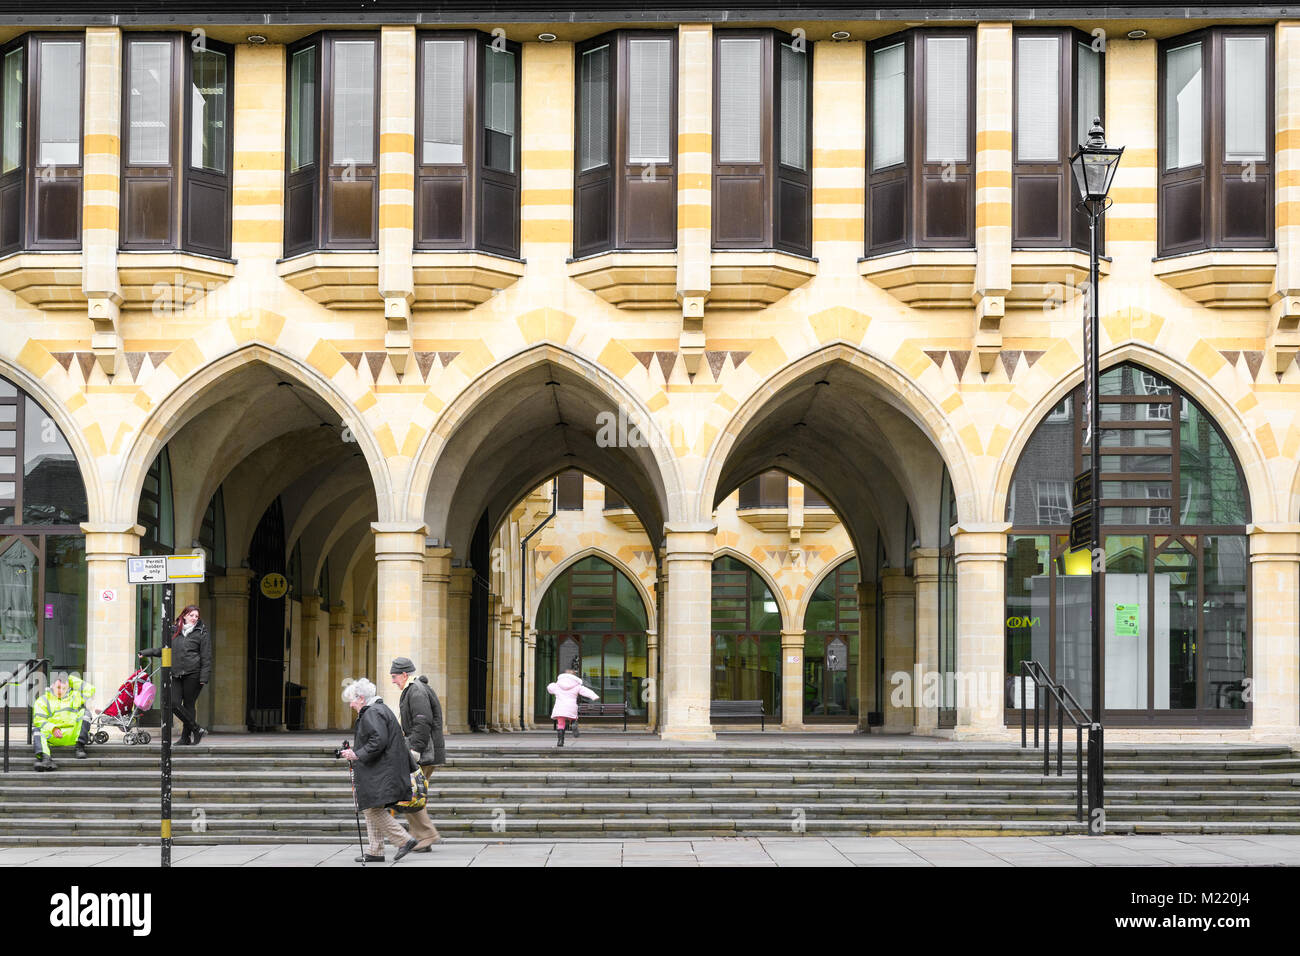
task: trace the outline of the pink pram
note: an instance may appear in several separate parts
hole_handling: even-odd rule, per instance
[[[120,685],[112,700],[93,721],[93,741],[97,744],[106,744],[109,738],[108,727],[123,731],[125,745],[148,744],[152,737],[147,731],[138,729],[139,714],[150,708],[156,695],[156,687],[152,680],[154,674],[149,670],[141,667]]]

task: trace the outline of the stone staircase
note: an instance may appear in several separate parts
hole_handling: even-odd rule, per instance
[[[1043,777],[1041,753],[999,744],[874,743],[866,747],[774,737],[771,746],[665,745],[652,738],[603,743],[595,733],[556,751],[548,735],[466,739],[449,750],[449,763],[436,773],[430,795],[430,813],[445,836],[487,839],[583,837],[845,835],[1029,835],[1083,833],[1084,826],[1075,822],[1074,763],[1067,749],[1063,777]],[[347,771],[328,746],[279,737],[174,750],[173,831],[177,844],[352,842],[357,834]],[[1107,833],[1300,833],[1300,757],[1286,748],[1258,745],[1113,745],[1108,746]],[[92,749],[90,760],[61,759],[58,773],[35,774],[25,753],[0,780],[0,844],[139,844],[157,840],[160,801],[158,744],[144,748],[110,744]]]

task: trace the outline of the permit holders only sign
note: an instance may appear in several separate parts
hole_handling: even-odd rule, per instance
[[[132,584],[148,584],[200,582],[204,579],[205,567],[205,554],[194,554],[132,557],[128,558],[128,581]]]

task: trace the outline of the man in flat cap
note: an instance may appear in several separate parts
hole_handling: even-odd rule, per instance
[[[390,667],[391,680],[401,691],[399,707],[401,727],[408,745],[428,782],[435,766],[446,762],[442,710],[438,697],[425,676],[414,678],[415,666],[408,657],[396,657]],[[425,852],[442,839],[425,811],[411,817],[411,833],[419,840],[414,852]]]

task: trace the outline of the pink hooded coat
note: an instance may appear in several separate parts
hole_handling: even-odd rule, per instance
[[[551,713],[552,718],[564,717],[570,719],[578,719],[577,699],[579,695],[595,701],[599,696],[584,685],[578,676],[566,672],[560,674],[555,681],[548,685],[547,692],[557,698]]]

